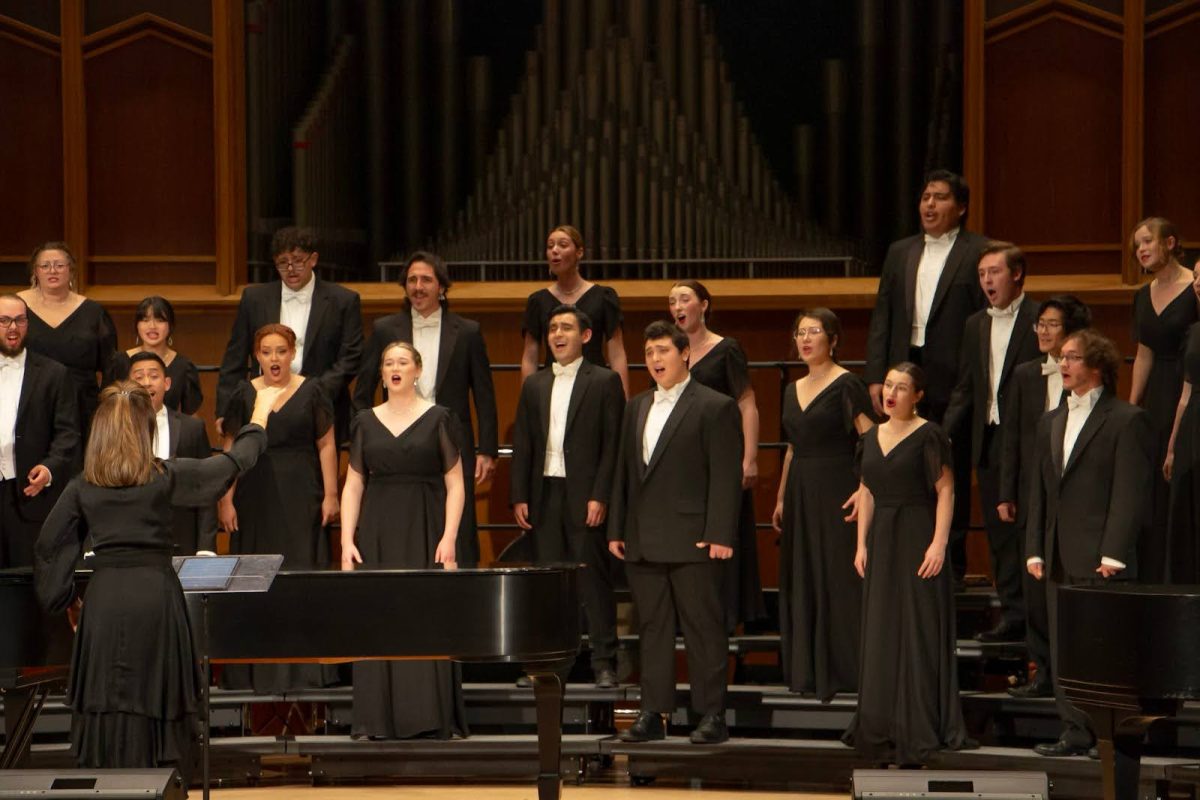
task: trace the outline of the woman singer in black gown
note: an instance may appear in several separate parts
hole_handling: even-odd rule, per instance
[[[858,707],[843,740],[870,761],[920,765],[933,751],[974,746],[967,738],[958,694],[953,587],[951,572],[944,567],[955,498],[949,439],[938,426],[919,417],[915,409],[923,394],[924,374],[918,366],[903,362],[888,371],[883,387],[884,407],[888,420],[865,433],[861,440],[861,481],[858,502],[858,537],[854,565],[864,582],[861,632]]]
[[[721,336],[708,329],[707,322],[711,308],[711,295],[700,281],[686,279],[677,282],[669,292],[668,307],[676,325],[689,336],[689,374],[700,383],[732,398],[738,403],[743,435],[742,483],[743,489],[738,535],[733,557],[723,567],[723,590],[728,630],[732,632],[738,623],[754,621],[766,617],[759,571],[757,540],[752,489],[758,478],[757,458],[759,427],[759,417],[745,353],[734,338]]]
[[[174,349],[175,314],[171,303],[161,296],[153,295],[145,298],[140,302],[135,312],[135,346],[129,349],[117,352],[105,375],[105,384],[128,378],[131,366],[130,358],[140,352],[153,352],[161,358],[166,366],[166,377],[171,380],[171,386],[163,396],[163,405],[189,415],[198,410],[203,401],[198,370],[191,360]]]
[[[273,409],[267,451],[221,500],[218,511],[222,527],[230,533],[230,552],[251,554],[283,553],[283,570],[319,569],[328,565],[329,553],[324,527],[338,517],[337,456],[333,430],[334,410],[318,383],[291,372],[291,363],[295,356],[295,334],[286,326],[273,322],[256,331],[254,351],[263,375],[237,386],[223,415],[227,431],[243,423],[256,403],[256,396],[266,388],[282,389]],[[251,664],[248,677],[244,666],[231,665],[222,671],[222,684],[228,688],[253,687],[257,692],[277,694],[300,688],[322,687],[337,682],[337,666],[313,664]]]
[[[1183,251],[1176,229],[1169,221],[1159,217],[1152,217],[1138,223],[1131,237],[1131,252],[1143,271],[1153,275],[1153,279],[1136,292],[1133,303],[1134,331],[1137,350],[1133,366],[1129,401],[1146,409],[1153,425],[1155,464],[1160,467],[1164,464],[1184,380],[1183,353],[1188,330],[1198,320],[1198,301],[1193,289],[1194,273],[1182,265]],[[1169,487],[1163,473],[1157,473],[1153,482],[1152,515],[1137,542],[1138,580],[1147,583],[1161,583],[1168,569],[1166,536]]]
[[[395,342],[383,349],[380,368],[387,396],[385,403],[362,411],[355,417],[350,460],[341,502],[342,568],[351,571],[358,563],[367,568],[428,569],[440,564],[453,569],[457,534],[465,497],[461,459],[452,427],[455,421],[449,411],[420,397],[415,386],[421,371],[421,355],[409,343]],[[402,738],[425,735],[443,739],[468,735],[459,666],[449,661],[355,662],[354,666],[353,735],[374,738]]]
[[[1164,476],[1169,482],[1169,500],[1167,520],[1166,558],[1167,566],[1164,581],[1175,584],[1200,584],[1200,394],[1194,390],[1200,382],[1200,324],[1195,324],[1189,329],[1183,355],[1184,380],[1163,468]],[[1193,264],[1193,274],[1200,277],[1200,258]]]
[[[227,453],[204,459],[156,460],[154,454],[155,415],[149,394],[134,382],[122,381],[102,391],[87,448],[83,474],[72,479],[44,523],[36,544],[35,579],[42,606],[55,613],[67,609],[77,623],[66,702],[73,712],[71,738],[77,765],[87,768],[137,768],[176,767],[187,780],[193,761],[201,683],[182,591],[172,565],[174,507],[212,504],[238,474],[250,468],[266,447],[268,414],[278,390],[260,392],[249,419]],[[86,562],[94,570],[82,599],[75,592],[74,571],[85,544],[95,554]]]
[[[785,389],[781,424],[787,444],[772,524],[781,532],[779,591],[782,666],[785,682],[793,692],[812,693],[825,703],[839,692],[855,692],[858,685],[859,632],[862,586],[852,567],[856,546],[856,524],[848,513],[856,504],[858,481],[854,461],[859,436],[873,425],[870,395],[861,379],[837,364],[833,356],[842,332],[837,315],[824,307],[800,312],[792,332],[797,350],[809,373]]]

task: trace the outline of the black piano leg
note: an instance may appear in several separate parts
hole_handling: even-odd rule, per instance
[[[1101,758],[1104,794],[1105,800],[1137,800],[1140,777],[1140,760],[1143,734],[1131,735],[1116,734],[1113,740],[1097,739],[1097,745]]]
[[[28,689],[11,689],[5,691],[5,724],[6,744],[4,750],[0,755],[0,769],[12,769],[22,767],[28,760],[33,729],[49,690],[49,684],[38,684]]]
[[[532,680],[536,706],[539,771],[537,782],[539,800],[559,800],[561,793],[561,756],[562,710],[564,690],[564,681],[554,669],[555,664],[527,665],[527,673]]]

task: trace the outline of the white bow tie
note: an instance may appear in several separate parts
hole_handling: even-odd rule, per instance
[[[552,371],[555,377],[561,376],[574,377],[577,373],[580,365],[576,363],[569,364],[564,366],[555,362],[551,364]]]
[[[993,307],[989,307],[987,310],[987,314],[992,318],[1015,318],[1017,312],[1017,308],[1011,306],[1005,309],[1000,309]]]
[[[1060,372],[1058,363],[1052,360],[1047,360],[1041,364],[1041,374],[1044,376],[1048,376]]]
[[[309,295],[300,293],[290,292],[284,294],[282,298],[284,303],[296,303],[302,305],[309,305]]]
[[[1074,410],[1078,409],[1089,410],[1092,408],[1092,401],[1090,393],[1082,396],[1072,394],[1067,398],[1068,410]]]
[[[666,403],[664,404],[674,405],[678,398],[677,394],[666,391],[660,389],[655,391],[653,403],[656,405]]]
[[[440,318],[434,317],[425,318],[419,316],[415,316],[412,321],[414,330],[419,329],[433,329],[439,327],[440,323]]]
[[[925,244],[944,245],[949,245],[950,241],[948,237],[944,235],[940,237],[938,237],[928,234],[924,234],[924,240]]]
[[[9,368],[18,368],[21,366],[21,362],[17,359],[5,356],[0,356],[0,369]]]

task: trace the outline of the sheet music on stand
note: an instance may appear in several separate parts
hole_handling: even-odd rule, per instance
[[[210,798],[210,737],[211,731],[210,700],[211,666],[209,654],[208,596],[212,594],[239,593],[255,593],[268,591],[284,560],[283,554],[252,554],[229,556],[187,556],[173,557],[173,565],[185,594],[199,595],[201,610],[201,632],[199,640],[203,679],[202,714],[203,718],[202,761],[202,795],[205,800]]]

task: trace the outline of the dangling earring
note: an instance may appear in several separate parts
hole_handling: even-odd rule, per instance
[[[141,336],[135,335],[135,341],[134,346],[139,348],[141,344],[140,337]]]
[[[168,338],[167,343],[169,347],[173,347],[173,337],[169,335]]]
[[[30,285],[31,289],[38,289],[38,279],[36,274],[31,274],[30,279]]]

